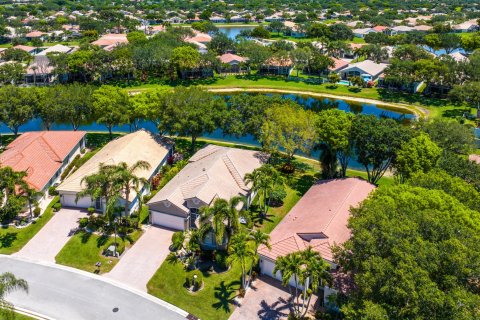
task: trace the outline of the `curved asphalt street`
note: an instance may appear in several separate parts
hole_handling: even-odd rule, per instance
[[[131,320],[139,319],[144,320],[176,320],[185,319],[188,313],[159,299],[100,276],[70,268],[47,263],[40,263],[9,256],[0,255],[0,273],[11,272],[18,278],[24,278],[29,284],[29,294],[18,291],[8,294],[6,299],[16,306],[39,314],[51,319],[60,320]]]

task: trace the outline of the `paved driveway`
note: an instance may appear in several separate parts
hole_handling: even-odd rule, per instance
[[[55,257],[70,238],[69,233],[71,229],[77,227],[79,219],[87,216],[86,212],[77,209],[63,208],[58,212],[57,212],[45,226],[19,251],[13,255],[15,256],[40,261],[55,262]]]
[[[142,291],[147,291],[146,285],[151,278],[163,262],[169,253],[169,247],[171,243],[171,238],[174,231],[150,225],[140,238],[121,258],[115,267],[108,273],[103,276],[113,279]]]
[[[283,287],[280,282],[269,277],[265,276],[262,276],[254,282],[252,286],[247,292],[244,298],[236,308],[229,319],[230,320],[259,319],[266,320],[287,319],[288,315],[290,312],[290,295],[287,288]],[[316,301],[315,297],[312,297],[311,307]]]
[[[185,319],[187,312],[145,293],[137,291],[100,276],[75,269],[44,262],[37,263],[10,256],[0,255],[0,272],[12,271],[17,277],[25,279],[29,286],[29,294],[19,291],[15,291],[7,295],[6,299],[16,306],[42,315],[46,318],[61,320],[132,320],[136,319],[147,320],[178,320]]]

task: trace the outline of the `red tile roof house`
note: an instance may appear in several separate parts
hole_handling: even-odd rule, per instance
[[[333,260],[331,246],[335,244],[340,245],[350,238],[350,231],[347,226],[351,206],[355,207],[373,191],[375,187],[364,180],[356,178],[349,178],[324,181],[319,182],[311,187],[307,192],[270,234],[271,249],[261,245],[259,251],[261,273],[281,281],[281,274],[273,274],[276,258],[311,247],[316,251],[336,270],[337,266]],[[324,294],[325,302],[329,294],[335,292],[333,288],[324,287]],[[294,285],[293,278],[290,284]]]
[[[245,62],[249,60],[246,58],[230,53],[226,53],[218,57],[222,65],[219,70],[220,72],[233,73],[237,73],[242,71],[240,65]]]
[[[85,148],[85,138],[86,132],[80,131],[40,131],[36,132],[27,132],[21,135],[7,146],[4,152],[0,154],[0,165],[10,167],[16,171],[27,171],[26,181],[30,187],[43,194],[38,200],[42,206],[42,202],[46,200],[48,196],[48,188],[58,182],[61,174],[71,161],[80,153],[81,149]]]

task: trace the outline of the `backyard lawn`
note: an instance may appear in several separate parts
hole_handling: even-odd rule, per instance
[[[218,320],[223,319],[227,319],[233,311],[234,307],[231,301],[240,287],[241,270],[239,266],[234,264],[230,270],[224,273],[216,274],[203,273],[204,288],[196,293],[189,293],[183,286],[185,281],[186,273],[182,263],[176,262],[171,262],[167,259],[157,271],[147,285],[148,293],[160,298],[181,308],[201,319]]]
[[[71,238],[58,254],[56,257],[56,263],[95,273],[96,269],[95,263],[101,262],[100,274],[107,273],[115,266],[118,261],[118,259],[111,257],[106,257],[102,255],[104,250],[114,243],[114,236],[107,237],[85,232],[80,232],[71,237]],[[118,249],[123,252],[123,248],[132,246],[134,242],[138,240],[142,233],[143,232],[139,230],[134,232],[130,236],[123,238],[123,239],[117,236]]]
[[[53,215],[53,211],[52,206],[60,199],[56,196],[51,202],[46,210],[36,221],[36,222],[24,228],[19,229],[12,226],[5,228],[0,228],[0,254],[10,254],[14,253],[18,251],[50,220]]]

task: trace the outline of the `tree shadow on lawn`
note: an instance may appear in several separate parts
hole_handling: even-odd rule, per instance
[[[262,300],[260,304],[261,308],[257,313],[259,319],[267,320],[272,319],[278,319],[286,317],[292,312],[292,298],[286,300],[282,298],[278,298],[278,300],[271,304],[268,304],[266,300]]]
[[[9,232],[1,236],[0,237],[0,242],[1,248],[8,248],[12,246],[14,241],[17,239],[17,233],[15,232]]]
[[[97,238],[97,247],[99,248],[105,245],[106,244],[110,237],[108,235],[104,234],[101,235],[101,236]]]
[[[296,191],[299,196],[303,196],[318,179],[318,177],[313,176],[309,174],[303,174],[303,175],[297,178],[289,179],[287,182],[290,187],[294,190]]]
[[[233,304],[232,299],[236,296],[236,292],[240,287],[240,282],[238,279],[227,284],[225,284],[225,281],[222,281],[219,286],[215,287],[215,291],[214,296],[219,301],[211,305],[216,309],[221,309],[228,313],[231,311],[231,305]]]
[[[81,236],[81,243],[84,244],[88,242],[92,234],[89,232],[83,232]]]
[[[272,214],[261,215],[260,212],[255,212],[252,218],[253,223],[256,228],[258,228],[262,227],[265,223],[270,222],[270,223],[274,221],[272,218],[276,216]]]
[[[445,117],[452,118],[463,117],[465,113],[466,114],[471,114],[471,108],[457,108],[459,109],[455,109],[447,110],[443,111],[442,116]]]

